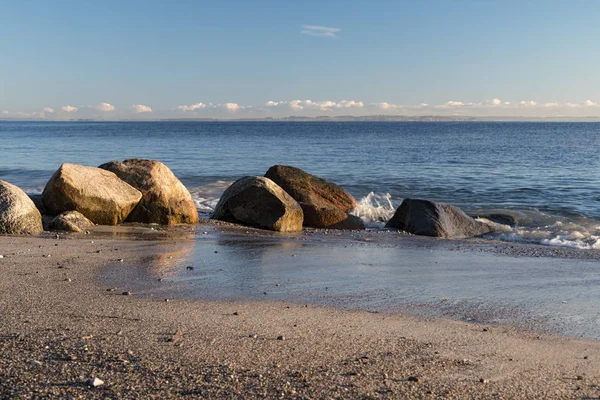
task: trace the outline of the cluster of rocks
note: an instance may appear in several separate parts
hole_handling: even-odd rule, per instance
[[[44,229],[44,220],[47,229],[80,232],[96,224],[103,225],[114,225],[126,222],[154,223],[168,225],[185,223],[192,224],[199,222],[197,209],[189,192],[168,167],[158,161],[139,159],[129,159],[122,162],[114,161],[102,165],[98,168],[65,163],[54,173],[46,185],[41,196],[30,197],[17,187],[5,181],[0,181],[0,233],[15,234],[40,234]]]
[[[123,161],[114,161],[101,165],[97,168],[65,163],[50,178],[41,196],[27,196],[22,190],[7,182],[0,181],[0,233],[21,234],[37,234],[43,231],[43,221],[47,221],[46,228],[50,230],[83,231],[94,225],[115,225],[125,222],[154,223],[166,225],[181,224],[193,224],[199,221],[197,209],[189,192],[167,166],[155,160],[130,159]],[[305,228],[365,230],[363,220],[349,213],[357,206],[356,200],[344,188],[291,166],[276,165],[268,169],[265,176],[246,176],[236,181],[224,192],[215,209],[213,219],[282,232],[297,232]],[[413,234],[449,238],[462,238],[482,235],[491,231],[490,225],[477,221],[456,207],[418,199],[405,199],[385,227],[400,230]]]
[[[283,232],[291,232],[300,231],[304,227],[331,229],[365,229],[361,218],[349,214],[357,205],[356,200],[341,187],[291,166],[276,165],[270,168],[264,176],[247,176],[236,181],[224,192],[215,209],[213,217],[215,219]]]
[[[361,230],[365,229],[363,221],[350,213],[357,205],[356,200],[343,188],[291,166],[276,165],[270,168],[264,176],[249,176],[239,179],[226,190],[216,207],[212,218],[260,228],[284,232],[298,231],[305,227],[328,229],[338,229]],[[482,235],[491,231],[490,225],[477,221],[456,207],[419,199],[405,199],[388,222],[386,228],[401,230],[412,234],[447,238],[462,238]]]

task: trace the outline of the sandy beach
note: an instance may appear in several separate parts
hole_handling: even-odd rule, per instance
[[[598,398],[600,380],[600,342],[523,330],[509,325],[489,325],[394,314],[353,311],[281,301],[215,301],[168,299],[139,294],[125,281],[110,287],[97,273],[108,265],[132,268],[152,256],[168,258],[186,248],[192,240],[184,234],[174,239],[144,240],[115,239],[102,236],[73,235],[0,238],[0,294],[0,397],[5,398],[428,398]],[[96,378],[104,382],[95,387],[90,383]]]

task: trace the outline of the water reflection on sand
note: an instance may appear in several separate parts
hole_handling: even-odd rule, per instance
[[[482,322],[510,322],[524,327],[556,331],[564,334],[600,338],[600,262],[593,260],[521,257],[475,252],[476,248],[454,252],[455,242],[425,239],[421,249],[403,245],[402,238],[390,234],[385,242],[375,237],[355,236],[351,233],[283,236],[260,232],[228,231],[213,227],[199,227],[196,237],[170,238],[168,250],[159,251],[150,247],[143,249],[141,261],[135,265],[107,265],[102,275],[108,284],[119,286],[125,285],[138,293],[151,295],[158,299],[169,298],[220,300],[279,300],[289,302],[317,304],[376,312],[404,312]]]

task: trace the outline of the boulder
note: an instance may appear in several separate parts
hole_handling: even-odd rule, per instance
[[[388,222],[385,228],[394,228],[418,235],[448,238],[461,238],[477,236],[490,232],[491,230],[489,226],[475,220],[467,215],[457,207],[441,204],[426,200],[416,199],[405,199]]]
[[[38,234],[43,231],[42,218],[40,213],[33,202],[28,195],[24,193],[21,189],[5,181],[0,180],[0,233],[5,234]]]
[[[264,176],[274,181],[296,200],[300,203],[305,213],[304,226],[318,228],[347,229],[364,229],[364,225],[360,218],[351,216],[347,213],[357,206],[356,200],[344,189],[330,182],[307,173],[299,168],[289,166],[275,165],[268,170]]]
[[[303,211],[299,204],[279,186],[268,178],[257,176],[247,176],[236,181],[224,192],[217,205],[212,218],[214,219],[243,224],[259,228],[285,232],[301,231],[303,220]]]
[[[66,211],[57,216],[50,222],[49,226],[50,230],[57,231],[77,232],[81,232],[86,230],[94,226],[94,225],[91,221],[78,211]]]
[[[142,199],[129,215],[127,221],[131,222],[156,223],[165,225],[180,224],[197,224],[199,220],[197,209],[190,193],[186,188],[167,166],[158,161],[141,159],[129,159],[122,161],[112,161],[98,167],[115,173],[121,179],[131,185],[142,193]]]
[[[357,230],[365,230],[365,225],[361,218],[347,213],[339,209],[331,207],[318,207],[311,204],[304,203],[300,203],[304,214],[304,221],[303,225],[309,227],[332,229]]]
[[[42,194],[42,201],[47,212],[52,215],[57,215],[66,211],[78,211],[95,224],[106,225],[115,225],[123,222],[142,198],[142,194],[136,189],[119,178],[113,173],[103,169],[66,163],[56,171],[47,184]]]

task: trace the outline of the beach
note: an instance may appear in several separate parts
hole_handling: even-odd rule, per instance
[[[115,271],[122,269],[124,275],[150,259],[169,260],[187,252],[191,241],[196,249],[218,255],[213,244],[195,239],[188,227],[174,234],[148,228],[129,235],[119,231],[65,235],[44,234],[40,237],[0,237],[0,268],[3,278],[0,284],[0,352],[0,398],[184,398],[442,398],[597,398],[600,379],[600,343],[594,340],[572,338],[523,328],[514,324],[486,324],[410,315],[406,313],[360,311],[265,296],[265,300],[195,300],[137,292],[134,274],[120,281]],[[466,241],[418,240],[407,239],[398,243],[422,252],[431,252],[431,244],[462,248],[462,254],[505,251],[496,245]],[[329,235],[315,231],[289,240],[318,236],[318,241]],[[545,253],[549,247],[532,246],[521,251]],[[244,228],[232,231],[235,237],[251,237]],[[201,237],[210,226],[199,226],[197,234]],[[215,230],[233,229],[216,224]],[[569,259],[569,248],[560,256]],[[95,377],[103,383],[93,387]],[[157,279],[170,279],[162,274]]]

